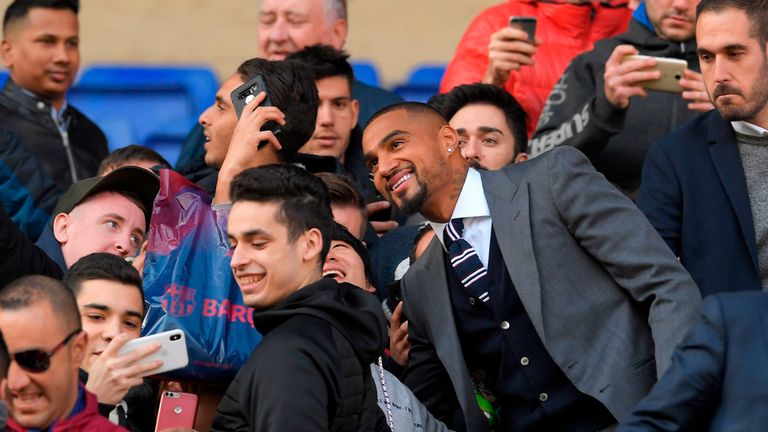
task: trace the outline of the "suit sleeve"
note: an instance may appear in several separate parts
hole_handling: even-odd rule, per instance
[[[429,341],[423,329],[419,327],[419,322],[409,319],[408,330],[408,339],[411,345],[409,353],[408,363],[403,375],[403,383],[407,385],[415,395],[437,419],[450,426],[454,424],[461,415],[461,411],[456,394],[448,374],[438,357],[434,347]],[[406,298],[405,278],[402,279],[405,317],[411,317],[413,313]]]
[[[536,130],[529,143],[528,152],[533,157],[559,146],[575,146],[591,159],[600,154],[612,136],[616,135],[623,129],[626,110],[615,108],[607,100],[603,90],[602,67],[598,68],[586,57],[594,54],[589,52],[576,57],[566,69],[549,96],[540,116]]]
[[[677,257],[680,255],[681,247],[682,213],[682,192],[678,176],[666,152],[660,142],[652,146],[646,157],[643,167],[641,184],[637,198],[637,205]]]
[[[671,367],[654,387],[646,398],[639,403],[632,414],[618,430],[625,432],[652,431],[707,430],[712,415],[720,399],[724,369],[726,338],[721,299],[716,295],[704,300],[702,317],[674,352]]]
[[[698,317],[701,299],[698,289],[689,275],[636,206],[598,173],[581,153],[564,147],[550,157],[546,173],[552,198],[562,219],[575,239],[591,254],[623,289],[643,308],[648,310],[648,321],[654,342],[658,377],[667,369],[674,348]]]

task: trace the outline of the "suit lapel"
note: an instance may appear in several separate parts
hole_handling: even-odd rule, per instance
[[[516,290],[530,319],[543,341],[545,341],[541,304],[541,289],[537,265],[532,244],[531,226],[528,189],[526,184],[519,185],[514,183],[504,171],[481,172],[484,190],[491,215],[495,234],[506,266]]]
[[[758,270],[757,253],[751,209],[743,166],[740,158],[736,136],[732,126],[718,114],[711,114],[709,123],[708,140],[711,144],[709,150],[713,165],[730,201],[739,223],[745,241],[749,249],[753,267]]]

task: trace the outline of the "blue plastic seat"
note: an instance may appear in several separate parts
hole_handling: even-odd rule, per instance
[[[189,130],[203,110],[212,104],[218,87],[216,77],[210,69],[204,67],[94,66],[87,69],[68,95],[69,101],[103,128],[109,138],[117,133],[108,129],[119,122],[127,122],[134,133],[135,144],[147,144],[148,139],[154,135],[165,133],[170,129],[175,130],[183,123]],[[109,147],[121,147],[123,143],[113,143]]]
[[[431,65],[424,65],[415,67],[411,72],[407,81],[404,83],[394,87],[393,91],[407,101],[412,101],[425,102],[432,96],[438,93],[441,80],[446,68],[446,64],[435,64]]]
[[[376,66],[373,62],[362,60],[355,60],[350,62],[354,73],[355,79],[369,85],[378,87],[380,83],[378,70]]]

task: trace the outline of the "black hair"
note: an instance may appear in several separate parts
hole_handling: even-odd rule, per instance
[[[319,102],[316,84],[311,70],[304,64],[289,60],[281,61],[271,61],[259,58],[254,58],[246,61],[238,67],[237,74],[246,82],[258,75],[262,75],[272,104],[281,110],[285,115],[285,125],[281,126],[281,131],[277,137],[282,147],[277,153],[281,161],[290,161],[293,156],[312,136],[314,132]]]
[[[60,281],[46,276],[38,275],[31,275],[19,278],[7,285],[0,292],[0,310],[18,310],[30,307],[41,301],[46,301],[55,312],[55,316],[71,331],[81,328],[81,319],[74,294]],[[50,319],[53,317],[40,317],[40,319]]]
[[[83,282],[94,280],[106,280],[136,287],[141,294],[142,306],[144,308],[144,294],[141,276],[135,268],[124,259],[116,255],[105,253],[92,253],[81,258],[69,268],[63,279],[64,284],[71,290],[76,297],[79,295]]]
[[[363,264],[366,281],[375,288],[374,283],[375,279],[373,269],[368,252],[364,244],[356,237],[344,226],[337,222],[334,222],[332,240],[346,243],[355,251],[360,258]]]
[[[327,189],[324,184],[318,177],[299,167],[288,164],[271,164],[245,170],[234,178],[230,186],[230,195],[233,204],[239,201],[249,201],[265,203],[276,203],[281,206],[277,217],[279,222],[286,226],[290,241],[296,241],[300,235],[315,227],[322,234],[322,248],[318,264],[321,268],[329,250],[333,229],[333,219]]]
[[[7,378],[9,366],[10,366],[10,355],[8,349],[1,332],[0,333],[0,378]]]
[[[367,124],[369,126],[378,118],[389,113],[400,110],[405,110],[409,115],[418,116],[430,116],[441,121],[443,124],[447,124],[447,121],[440,111],[429,105],[421,102],[407,101],[386,106],[373,114],[368,121]]]
[[[301,62],[310,67],[313,72],[316,81],[325,78],[341,76],[347,79],[351,91],[354,79],[354,73],[352,68],[348,61],[349,56],[344,50],[338,50],[333,47],[328,45],[317,44],[309,46],[288,56],[287,59]]]
[[[515,143],[515,155],[526,151],[527,145],[526,112],[514,97],[504,89],[494,85],[477,83],[457,86],[447,93],[434,96],[427,103],[437,109],[449,121],[458,111],[470,104],[485,104],[493,106],[502,111],[508,126],[513,135]]]
[[[760,49],[764,52],[766,43],[768,43],[768,0],[702,0],[698,5],[696,9],[696,18],[698,19],[701,14],[705,12],[717,13],[729,8],[733,8],[744,11],[751,25],[750,32],[750,36],[758,40],[760,45]]]
[[[99,175],[104,175],[105,171],[130,164],[130,162],[146,161],[151,162],[162,168],[171,169],[170,163],[158,153],[150,148],[144,146],[132,144],[115,150],[102,160],[99,166],[98,171]]]
[[[355,207],[360,213],[364,231],[367,223],[367,219],[366,202],[362,195],[358,190],[350,179],[344,176],[333,173],[321,172],[314,174],[322,180],[328,190],[328,194],[331,206],[348,207]]]
[[[10,24],[26,17],[32,8],[40,8],[64,10],[70,10],[77,15],[79,11],[79,0],[16,0],[8,6],[5,12],[3,23],[3,32],[7,31],[9,24]]]

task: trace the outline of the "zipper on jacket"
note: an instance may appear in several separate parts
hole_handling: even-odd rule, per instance
[[[74,160],[69,140],[68,131],[59,128],[59,131],[62,138],[62,142],[66,153],[72,179],[73,184],[78,181]]]

